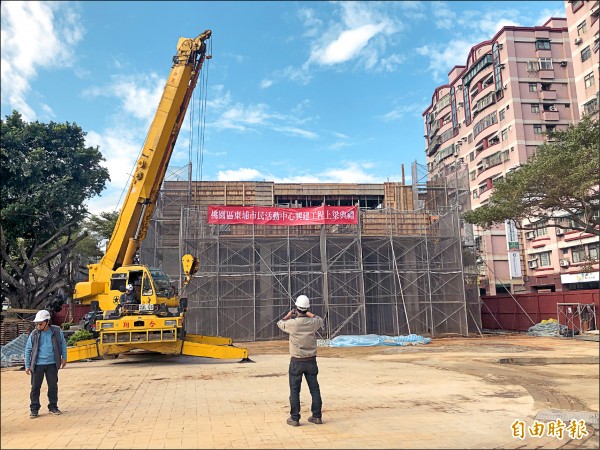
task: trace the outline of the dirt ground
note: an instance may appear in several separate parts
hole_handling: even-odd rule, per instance
[[[60,406],[65,414],[54,417],[42,409],[40,418],[28,419],[29,379],[17,368],[1,370],[1,448],[544,448],[598,448],[599,376],[599,343],[565,338],[532,337],[520,335],[487,335],[471,338],[439,338],[426,345],[394,347],[319,348],[319,380],[323,397],[323,426],[305,422],[310,413],[310,397],[305,384],[301,393],[302,409],[301,427],[293,428],[284,423],[289,411],[287,377],[287,341],[238,344],[247,348],[254,363],[244,364],[199,358],[146,355],[126,355],[112,361],[98,360],[68,364],[60,375]],[[562,417],[568,426],[570,419],[586,418],[585,426],[562,438],[548,433],[548,423]],[[535,420],[546,425],[546,434],[532,436]],[[518,426],[524,426],[523,440],[518,435]]]

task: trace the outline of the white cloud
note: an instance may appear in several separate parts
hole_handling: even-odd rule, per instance
[[[435,21],[436,27],[440,29],[452,29],[455,23],[456,14],[448,8],[447,4],[444,2],[435,1],[430,3]]]
[[[301,129],[296,127],[290,127],[287,126],[283,127],[272,127],[273,130],[282,132],[282,133],[293,136],[298,136],[313,140],[318,139],[318,134],[310,131]]]
[[[3,1],[1,5],[1,45],[2,49],[1,60],[1,94],[2,102],[19,111],[27,121],[36,120],[37,114],[28,97],[31,90],[31,83],[38,75],[39,69],[47,69],[71,67],[75,60],[74,51],[78,42],[82,39],[84,32],[75,4],[67,2],[35,2]]]
[[[470,40],[456,39],[443,44],[437,44],[427,45],[417,48],[416,52],[421,55],[426,56],[430,61],[428,69],[436,82],[443,82],[447,81],[447,73],[456,65],[465,65],[471,47],[481,41],[477,38]]]
[[[246,168],[241,168],[239,169],[234,169],[219,171],[217,177],[218,181],[242,181],[261,180],[265,179],[262,173],[256,169]]]
[[[310,60],[323,65],[330,65],[342,63],[354,58],[368,43],[371,38],[385,29],[383,24],[366,24],[355,29],[342,31],[337,39],[327,45],[326,47],[313,49]]]
[[[122,110],[130,116],[147,121],[149,122],[154,116],[164,89],[165,84],[164,80],[155,73],[147,75],[140,74],[132,75],[117,75],[112,77],[112,83],[107,86],[99,87],[92,87],[84,91],[83,95],[88,97],[107,96],[112,96],[120,99]]]
[[[417,103],[412,103],[414,104],[402,105],[394,109],[379,117],[381,119],[386,122],[397,121],[404,117],[406,115],[412,115],[417,117],[421,117],[422,113],[427,107],[428,105]]]
[[[390,11],[396,6],[385,2],[331,2],[338,20],[330,20],[326,22],[318,17],[316,11],[309,8],[301,8],[298,15],[305,28],[304,37],[308,38],[309,55],[306,61],[298,66],[288,65],[284,69],[273,72],[268,79],[275,81],[283,79],[304,84],[309,83],[314,75],[315,67],[329,68],[342,66],[349,62],[360,59],[362,64],[343,67],[348,70],[360,70],[391,71],[396,69],[398,65],[404,62],[404,56],[395,54],[386,55],[386,48],[392,44],[394,36],[405,27]],[[416,11],[422,8],[419,4],[413,4],[406,11]]]
[[[282,114],[270,111],[269,106],[263,103],[245,105],[240,102],[233,102],[229,91],[225,91],[224,86],[220,85],[216,87],[217,98],[206,103],[214,115],[218,115],[216,119],[205,124],[209,127],[221,130],[236,130],[242,132],[259,132],[268,130],[313,140],[318,139],[318,134],[312,131],[301,128],[297,126],[311,119],[299,117],[304,109],[311,103],[306,98],[291,109],[292,114]]]
[[[218,180],[223,181],[260,181],[265,180],[277,183],[382,183],[388,179],[378,174],[369,173],[369,169],[377,172],[375,166],[369,162],[354,162],[342,161],[339,167],[329,168],[313,174],[307,173],[301,173],[290,176],[278,177],[253,168],[244,168],[223,170],[218,172]]]
[[[260,82],[260,87],[264,89],[269,87],[273,85],[273,81],[269,79],[265,79]]]

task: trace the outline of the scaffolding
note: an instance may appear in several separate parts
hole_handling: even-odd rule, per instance
[[[213,225],[207,223],[207,205],[212,204],[230,204],[292,206],[319,198],[325,188],[305,186],[301,194],[298,187],[268,183],[202,182],[189,183],[173,181],[164,183],[156,213],[141,252],[141,262],[151,266],[161,266],[174,279],[181,279],[180,257],[188,252],[200,258],[200,269],[185,290],[189,303],[185,326],[192,333],[229,336],[239,341],[281,340],[282,334],[275,324],[292,307],[294,299],[302,293],[311,298],[311,311],[325,318],[326,328],[320,337],[330,339],[339,335],[359,335],[366,334],[397,335],[416,334],[434,336],[457,334],[465,336],[482,331],[474,263],[465,244],[465,225],[461,222],[459,201],[449,203],[447,199],[459,197],[456,190],[429,188],[437,204],[435,210],[427,210],[426,189],[394,183],[358,186],[329,185],[323,203],[360,204],[358,225],[267,226],[263,225]]]

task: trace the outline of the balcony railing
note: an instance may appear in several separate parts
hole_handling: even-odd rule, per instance
[[[552,90],[542,90],[539,95],[541,100],[555,100],[557,99],[557,95],[556,91]]]

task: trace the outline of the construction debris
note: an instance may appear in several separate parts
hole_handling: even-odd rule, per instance
[[[539,323],[528,328],[527,335],[534,336],[554,336],[556,337],[565,335],[567,327],[563,325],[559,325],[558,321],[552,318],[551,319],[543,320]]]
[[[407,336],[385,336],[373,334],[366,335],[344,335],[338,336],[330,340],[329,346],[334,347],[372,346],[403,346],[410,345],[427,344],[431,342],[431,338],[425,338],[419,335],[411,334]]]

